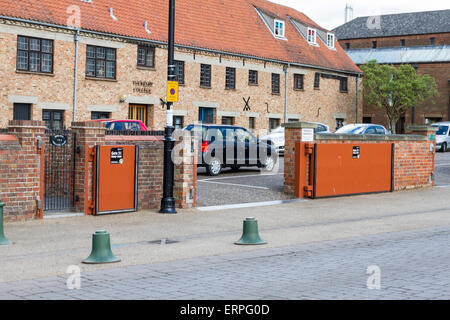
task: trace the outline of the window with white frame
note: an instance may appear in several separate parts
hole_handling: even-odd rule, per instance
[[[335,38],[334,34],[328,33],[327,36],[327,46],[330,48],[334,48],[335,46]]]
[[[275,36],[279,37],[284,38],[285,34],[285,25],[284,21],[278,20],[274,20],[274,32]]]
[[[307,39],[307,40],[310,44],[314,44],[318,43],[316,41],[316,30],[311,28],[308,28]]]

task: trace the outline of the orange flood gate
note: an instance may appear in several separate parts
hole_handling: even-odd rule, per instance
[[[96,173],[95,196],[95,215],[129,212],[137,211],[137,202],[138,164],[137,162],[139,150],[137,146],[128,146],[121,145],[117,146],[96,146]]]
[[[326,143],[310,143],[298,142],[296,146],[296,172],[295,195],[300,198],[306,197],[315,198],[331,197],[393,191],[393,167],[394,143],[340,143],[336,144]]]

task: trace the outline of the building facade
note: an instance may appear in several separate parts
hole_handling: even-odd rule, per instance
[[[385,15],[374,17],[361,17],[353,20],[333,30],[342,46],[357,65],[361,65],[375,59],[378,63],[395,65],[406,64],[411,64],[419,75],[428,74],[436,80],[439,96],[419,104],[404,114],[400,119],[397,125],[397,132],[404,133],[407,126],[413,124],[429,124],[434,122],[450,120],[450,10]],[[363,122],[378,123],[388,126],[388,119],[383,111],[364,102],[363,109]]]
[[[105,118],[143,120],[151,130],[163,130],[166,120],[164,104],[167,78],[167,31],[168,1],[125,4],[122,0],[108,1],[104,0],[74,1],[0,0],[0,127],[6,127],[9,120],[44,120],[49,128],[58,129],[71,126],[71,122]],[[174,104],[174,125],[180,128],[195,122],[237,124],[258,132],[273,129],[285,121],[313,121],[325,123],[333,129],[347,122],[355,122],[358,96],[357,79],[361,72],[335,40],[333,35],[297,11],[262,0],[248,1],[230,1],[208,0],[177,4],[175,57],[179,84],[179,102]]]

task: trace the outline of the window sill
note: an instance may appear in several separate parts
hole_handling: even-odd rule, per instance
[[[259,85],[258,83],[254,84],[250,83],[247,85],[252,86],[254,86],[255,87]]]
[[[86,76],[85,79],[86,80],[100,81],[113,82],[118,82],[118,80],[116,79],[101,78],[91,77]]]
[[[225,88],[225,90],[232,91],[236,91],[236,88]]]
[[[16,73],[21,74],[39,75],[54,77],[55,75],[54,73],[50,73],[36,72],[28,71],[16,70]]]
[[[314,88],[314,90],[320,90],[320,88]]]
[[[272,95],[276,96],[280,96],[280,93],[276,93],[272,92]]]
[[[348,94],[348,91],[346,91],[340,90],[340,93],[344,93]]]
[[[203,89],[210,89],[213,87],[209,86],[205,86],[201,85],[199,87]]]
[[[296,91],[303,92],[305,91],[302,87],[302,89],[295,88],[292,90]]]
[[[137,65],[137,69],[140,70],[152,71],[156,71],[156,68],[154,67],[138,66]]]

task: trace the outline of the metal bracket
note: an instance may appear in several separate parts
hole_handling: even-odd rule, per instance
[[[36,201],[37,209],[40,210],[41,210],[42,204],[42,202],[39,196],[36,197]]]
[[[304,189],[304,196],[308,197],[312,197],[313,195],[313,186],[305,186]]]
[[[41,136],[37,136],[36,140],[37,138],[38,147],[39,152],[42,148],[42,144],[43,144],[42,138]]]
[[[312,155],[314,150],[314,145],[312,144],[305,144],[305,154],[308,155]]]

